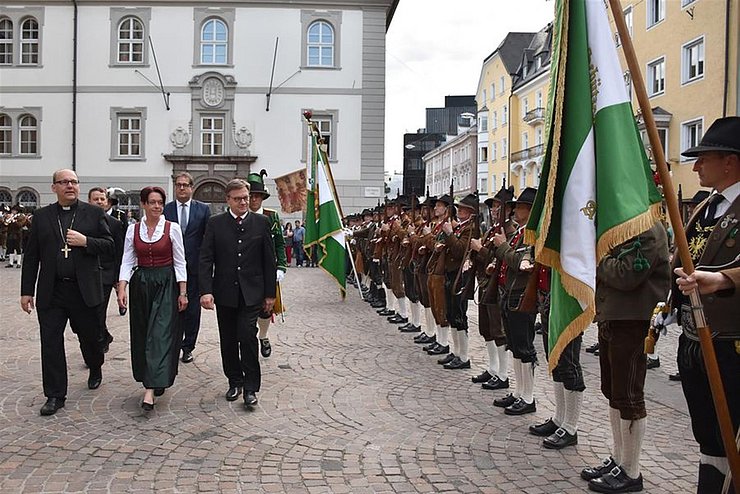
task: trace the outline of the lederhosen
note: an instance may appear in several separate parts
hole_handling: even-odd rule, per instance
[[[493,237],[499,225],[494,225],[487,233],[482,242],[483,249],[478,254],[477,271],[476,275],[479,283],[478,290],[478,300],[479,334],[483,337],[486,342],[494,341],[497,347],[506,344],[506,338],[502,321],[501,307],[498,301],[498,293],[494,294],[493,303],[483,303],[485,294],[489,283],[498,282],[486,273],[486,269],[489,263],[494,262],[498,262],[492,254],[493,241]],[[488,252],[489,254],[485,259],[482,252]]]

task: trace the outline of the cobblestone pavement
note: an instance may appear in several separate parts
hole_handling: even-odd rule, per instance
[[[109,307],[109,324],[115,339],[107,356],[102,387],[92,392],[86,388],[87,373],[70,330],[66,336],[70,383],[66,407],[50,418],[38,416],[44,400],[41,384],[37,317],[24,314],[18,304],[20,270],[0,269],[1,322],[0,339],[0,492],[197,492],[350,493],[399,492],[570,493],[587,491],[578,474],[582,467],[595,464],[610,451],[606,403],[599,391],[597,357],[583,353],[587,385],[577,446],[556,452],[542,448],[539,439],[527,433],[527,425],[548,418],[554,410],[544,364],[536,370],[537,413],[522,417],[507,417],[491,403],[500,393],[483,390],[469,379],[483,368],[485,349],[472,313],[471,370],[445,370],[362,301],[354,290],[343,303],[326,275],[316,269],[290,268],[285,284],[286,321],[271,328],[273,356],[262,360],[263,382],[259,405],[251,413],[222,397],[228,385],[222,373],[214,312],[205,311],[194,363],[181,365],[178,379],[147,417],[138,405],[143,391],[132,379],[129,358],[128,318],[119,316],[113,302]],[[647,387],[649,413],[642,463],[647,492],[676,494],[693,491],[698,450],[692,436],[680,386],[666,379],[675,369],[674,357],[677,337],[675,333],[661,340],[662,367],[649,371]],[[583,346],[593,343],[596,331],[588,330]]]

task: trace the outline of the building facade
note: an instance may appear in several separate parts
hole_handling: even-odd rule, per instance
[[[418,196],[425,194],[426,179],[426,175],[423,156],[439,146],[446,141],[446,134],[438,133],[426,133],[423,128],[416,133],[410,133],[404,134],[403,186],[402,190],[404,194],[414,194]]]
[[[398,0],[358,0],[307,2],[228,0],[216,4],[176,1],[142,1],[130,6],[116,2],[79,0],[74,6],[51,1],[25,2],[22,7],[0,6],[0,163],[0,199],[36,206],[55,201],[49,186],[54,169],[73,167],[81,178],[83,192],[94,185],[115,186],[127,191],[137,207],[138,189],[153,184],[172,192],[172,176],[186,170],[195,176],[195,197],[221,207],[227,180],[266,168],[269,179],[305,167],[308,139],[303,112],[310,109],[327,141],[330,162],[344,209],[350,212],[375,204],[383,191],[384,156],[385,34]]]
[[[477,189],[477,125],[473,113],[460,115],[457,135],[449,138],[445,143],[426,154],[423,158],[426,175],[426,183],[432,196],[439,196],[449,192],[450,185],[452,179],[454,195],[458,198],[472,192]]]

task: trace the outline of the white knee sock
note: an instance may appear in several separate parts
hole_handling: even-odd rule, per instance
[[[628,420],[620,419],[623,445],[623,457],[621,465],[627,475],[631,478],[637,478],[640,474],[640,467],[639,463],[646,423],[646,418],[634,420]]]
[[[729,465],[727,457],[723,457],[711,456],[703,454],[700,454],[700,464],[705,464],[710,465],[717,469],[723,475],[727,476],[729,469]]]
[[[426,326],[424,332],[429,336],[433,336],[437,334],[437,329],[436,325],[431,308],[425,308],[424,313]]]
[[[459,353],[456,353],[462,362],[467,362],[469,359],[469,350],[468,352],[469,344],[469,336],[467,331],[456,331],[458,334],[458,341],[459,345],[458,347]]]
[[[262,319],[264,318],[258,318],[257,323],[259,329],[258,338],[263,339],[267,338],[267,334],[268,330],[271,320],[271,318]]]
[[[526,363],[520,362],[521,367],[522,379],[521,396],[523,400],[527,403],[532,403],[534,399],[533,395],[534,391],[534,367],[532,363]]]
[[[505,345],[501,345],[496,347],[499,359],[499,370],[497,375],[500,379],[505,381],[508,380],[508,376],[510,363],[511,359],[511,353],[507,350]]]
[[[450,352],[459,357],[459,333],[454,327],[450,327],[449,331],[450,333],[450,337],[452,344],[450,347]]]
[[[487,341],[485,343],[488,355],[488,371],[491,376],[497,376],[499,373],[499,362],[498,353],[494,341]]]
[[[522,387],[523,383],[522,372],[522,363],[519,359],[513,358],[512,363],[515,381],[515,385],[513,393],[512,393],[515,398],[520,398],[522,395]]]
[[[421,310],[421,306],[419,302],[413,302],[410,307],[411,317],[410,321],[412,325],[417,327],[421,325],[421,315],[420,317]]]
[[[15,253],[11,253],[10,255],[9,253],[9,258],[8,262],[10,266],[11,265],[15,264],[16,256],[16,254]]]
[[[386,294],[386,308],[390,309],[391,310],[395,310],[397,306],[396,302],[397,300],[395,296],[390,288],[384,287]]]
[[[449,345],[449,337],[450,327],[443,327],[437,326],[437,341],[440,345],[444,347]]]
[[[609,416],[613,439],[613,444],[614,444],[612,456],[617,465],[621,465],[623,458],[623,445],[621,429],[621,419],[619,410],[611,407],[609,409]]]
[[[406,297],[402,297],[397,299],[398,303],[398,314],[402,317],[407,318],[408,316],[407,305],[407,299]]]
[[[566,401],[565,394],[566,392],[562,383],[553,381],[553,387],[555,402],[555,413],[552,419],[555,424],[559,427],[563,425],[566,412]]]
[[[564,419],[561,426],[570,434],[572,435],[576,433],[578,429],[578,424],[583,398],[583,392],[577,391],[567,390],[563,387],[564,392],[565,410]]]

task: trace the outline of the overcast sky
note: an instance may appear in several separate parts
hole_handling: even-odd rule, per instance
[[[483,61],[500,43],[508,32],[538,31],[553,19],[554,2],[542,0],[400,0],[386,38],[386,93],[385,170],[403,171],[403,134],[425,127],[425,107],[443,107],[445,95],[475,95]]]

